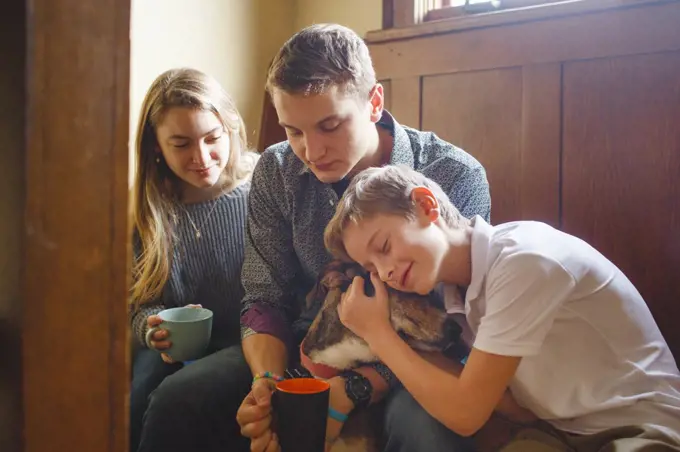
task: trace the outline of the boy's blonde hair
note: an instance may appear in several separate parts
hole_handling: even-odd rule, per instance
[[[317,24],[305,28],[293,35],[282,47],[272,62],[267,75],[266,89],[271,95],[275,88],[290,94],[301,94],[306,95],[323,93],[334,85],[340,88],[343,92],[362,96],[367,95],[376,83],[375,73],[368,48],[362,38],[349,28],[335,24]]]
[[[159,296],[169,276],[174,237],[173,225],[171,219],[175,212],[180,197],[178,178],[167,166],[162,159],[158,162],[156,129],[163,119],[166,112],[174,106],[213,112],[221,122],[230,137],[230,156],[224,171],[227,186],[233,187],[250,178],[258,156],[248,150],[245,126],[233,100],[214,78],[200,71],[189,68],[176,68],[162,73],[153,81],[144,98],[138,122],[135,147],[136,165],[132,205],[136,247],[139,252],[133,264],[133,281],[131,289],[131,300],[136,307]]]
[[[351,261],[344,244],[343,235],[346,228],[350,222],[355,223],[377,214],[387,214],[399,216],[409,219],[415,219],[417,215],[416,206],[411,196],[413,189],[417,187],[426,187],[433,193],[439,204],[440,215],[446,225],[452,228],[458,228],[468,224],[467,220],[450,201],[447,195],[437,183],[418,172],[406,166],[400,165],[388,165],[388,166],[368,168],[358,173],[352,180],[338,204],[334,215],[325,229],[324,240],[326,248],[337,258],[347,261]]]

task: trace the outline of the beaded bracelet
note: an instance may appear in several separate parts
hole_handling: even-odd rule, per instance
[[[252,384],[254,384],[258,379],[265,378],[271,379],[277,382],[283,381],[285,379],[284,378],[278,375],[268,371],[265,372],[261,373],[254,374],[256,375],[253,378]]]

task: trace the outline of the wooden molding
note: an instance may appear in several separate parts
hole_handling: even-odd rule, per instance
[[[23,288],[23,366],[24,452],[71,451],[124,452],[128,447],[128,411],[129,361],[127,304],[130,240],[128,205],[130,25],[130,0],[107,0],[98,2],[96,7],[78,0],[34,0],[29,3],[27,22],[28,36],[27,64],[28,84],[26,203]]]
[[[677,0],[573,0],[529,6],[521,8],[501,10],[487,13],[471,14],[422,23],[423,21],[416,21],[414,12],[411,19],[411,11],[416,11],[412,1],[400,0],[392,0],[393,14],[395,18],[394,28],[367,32],[365,39],[368,43],[373,44],[421,37],[478,28],[485,28],[562,17],[615,9],[635,8],[654,4],[677,3]]]
[[[561,16],[532,22],[509,23],[502,26],[457,30],[443,34],[416,37],[409,39],[368,43],[377,74],[382,79],[400,78],[506,67],[529,64],[553,63],[566,60],[608,57],[630,54],[679,50],[680,46],[680,2],[675,0],[670,2],[650,2],[646,7],[634,8],[619,8],[585,14]],[[618,38],[612,39],[614,33]]]

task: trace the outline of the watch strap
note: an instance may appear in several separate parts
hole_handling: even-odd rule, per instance
[[[373,391],[373,385],[369,379],[360,373],[353,370],[348,370],[340,373],[340,376],[345,379],[345,391],[347,396],[353,403],[355,408],[362,408],[369,405]],[[363,397],[355,392],[353,389],[354,382],[357,380],[361,380],[368,389],[367,393]]]

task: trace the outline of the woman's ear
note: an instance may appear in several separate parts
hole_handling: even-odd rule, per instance
[[[418,215],[432,222],[436,221],[440,217],[439,203],[436,197],[429,188],[423,186],[419,186],[412,189],[411,194],[411,198],[416,206]]]

